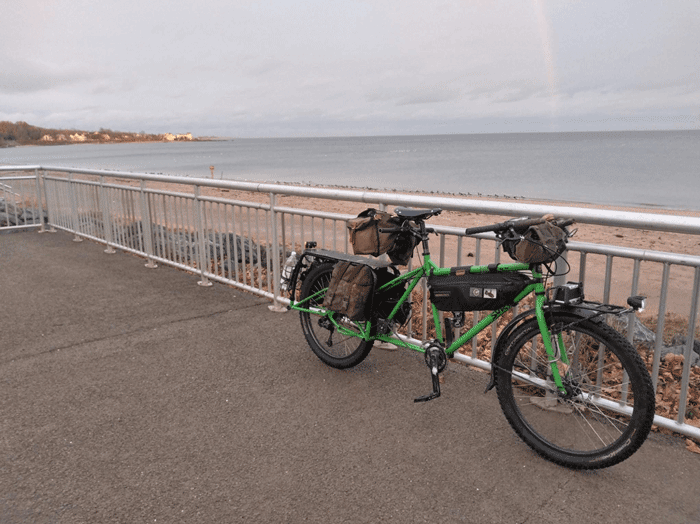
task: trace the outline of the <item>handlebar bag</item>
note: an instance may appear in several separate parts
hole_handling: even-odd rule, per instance
[[[329,285],[324,298],[323,307],[329,310],[346,316],[351,320],[361,321],[367,319],[371,304],[371,299],[374,293],[376,278],[375,274],[369,266],[345,261],[340,261],[334,266]]]
[[[419,241],[416,237],[410,234],[396,231],[379,231],[383,229],[398,229],[401,225],[401,219],[388,213],[370,208],[359,214],[357,218],[348,221],[348,227],[354,254],[359,255],[366,255],[379,256],[384,254],[388,255],[393,264],[404,265],[408,264],[413,254],[413,250]]]
[[[481,273],[469,273],[470,266],[452,268],[449,275],[432,275],[428,281],[431,302],[441,311],[470,311],[495,310],[508,305],[512,305],[514,300],[525,288],[531,281],[530,277],[521,273],[499,273],[495,272]]]
[[[514,260],[525,263],[535,264],[552,262],[562,254],[566,248],[567,236],[565,231],[561,228],[548,221],[541,224],[529,227],[523,235],[516,238],[509,239],[505,239],[503,243],[503,248]]]

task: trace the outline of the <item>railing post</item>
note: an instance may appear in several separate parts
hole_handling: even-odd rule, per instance
[[[680,391],[680,395],[678,407],[678,416],[677,421],[680,425],[685,423],[685,419],[691,367],[691,359],[694,351],[695,329],[698,311],[698,303],[700,296],[700,267],[695,267],[694,280],[691,302],[687,341],[684,353],[684,360]]]
[[[79,229],[79,218],[78,213],[77,198],[74,180],[73,179],[73,173],[69,173],[69,182],[71,205],[71,214],[72,224],[74,235],[73,242],[81,242],[84,240],[78,235]]]
[[[565,278],[566,280],[565,274],[560,271],[557,271],[554,276],[553,283],[553,287],[561,286],[565,284]],[[564,252],[559,256],[564,264],[568,264],[568,255],[565,249]],[[559,259],[554,263],[558,265]]]
[[[205,257],[205,238],[204,223],[202,209],[202,203],[200,199],[201,193],[200,185],[194,185],[194,194],[193,207],[197,239],[198,261],[201,279],[197,284],[204,287],[212,286],[205,273],[205,261],[209,257]]]
[[[282,305],[279,300],[280,296],[280,254],[279,235],[277,223],[276,200],[276,193],[270,193],[270,220],[271,236],[272,258],[273,282],[273,304],[268,306],[271,311],[278,312],[286,312],[287,308]],[[284,252],[284,243],[281,248]]]
[[[49,201],[49,196],[47,190],[45,178],[45,171],[41,169],[41,176],[40,174],[41,181],[40,185],[42,188],[46,204],[46,211],[48,226],[49,226],[48,233],[56,233],[57,231],[54,227],[52,216],[51,207]],[[42,219],[43,222],[43,216]]]
[[[141,179],[140,186],[140,206],[142,230],[145,251],[147,256],[147,262],[144,267],[151,268],[156,268],[157,264],[153,260],[154,251],[153,250],[153,242],[151,222],[149,201],[148,200],[148,196],[145,192],[145,181]]]
[[[632,284],[630,295],[631,296],[637,295],[641,261],[635,258],[634,262]],[[633,310],[628,316],[627,337],[628,342],[632,345],[634,345],[634,335],[636,320],[636,315]]]
[[[108,254],[113,254],[117,251],[112,247],[113,241],[113,234],[111,216],[111,208],[109,200],[106,194],[106,189],[104,186],[104,176],[99,176],[99,194],[100,206],[102,210],[102,216],[105,240],[107,244],[107,248],[103,251]]]
[[[37,202],[37,205],[36,209],[39,214],[39,218],[41,223],[38,233],[42,233],[46,232],[44,218],[43,200],[42,196],[41,185],[39,175],[39,170],[35,168],[34,172],[35,178],[35,186]]]
[[[670,270],[670,265],[667,261],[663,266],[661,289],[657,318],[657,327],[655,341],[653,362],[652,369],[652,380],[655,393],[657,389],[660,361],[661,348],[663,344],[663,335],[665,327],[665,320],[668,285]]]

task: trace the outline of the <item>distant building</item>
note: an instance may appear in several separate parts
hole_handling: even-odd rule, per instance
[[[174,135],[170,133],[167,133],[163,135],[163,139],[166,141],[189,141],[193,140],[192,134],[191,133]]]

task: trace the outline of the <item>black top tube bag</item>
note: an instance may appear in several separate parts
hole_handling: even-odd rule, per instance
[[[431,302],[441,311],[470,311],[495,310],[508,305],[512,305],[515,298],[532,280],[528,275],[515,272],[498,273],[494,270],[486,273],[469,273],[470,266],[451,268],[450,275],[431,275],[428,281]]]

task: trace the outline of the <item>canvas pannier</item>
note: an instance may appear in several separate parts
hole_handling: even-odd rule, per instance
[[[389,213],[370,208],[359,214],[357,218],[348,221],[348,228],[350,232],[350,240],[353,246],[354,253],[360,255],[369,255],[378,256],[388,253],[393,247],[398,233],[394,232],[379,232],[380,229],[389,228],[395,228],[399,225]]]
[[[547,221],[543,223],[529,227],[527,231],[520,237],[510,239],[506,238],[503,243],[503,249],[515,260],[521,262],[534,264],[541,263],[548,263],[553,261],[561,255],[566,248],[567,236],[564,230],[551,222]]]
[[[413,250],[418,241],[411,235],[394,231],[380,231],[384,229],[395,229],[401,226],[401,220],[397,217],[385,212],[370,208],[360,213],[357,218],[348,221],[349,234],[354,254],[379,256],[387,253],[393,264],[407,265],[412,256]]]
[[[469,273],[469,266],[452,268],[449,275],[438,276],[432,275],[428,281],[431,302],[441,311],[466,311],[495,310],[507,305],[511,305],[516,297],[532,281],[527,275],[519,273],[499,273],[495,272],[481,273]]]
[[[376,277],[373,271],[369,266],[345,261],[340,261],[334,267],[330,282],[324,298],[323,307],[329,310],[346,316],[352,320],[366,320],[370,311],[371,301],[374,293]]]

